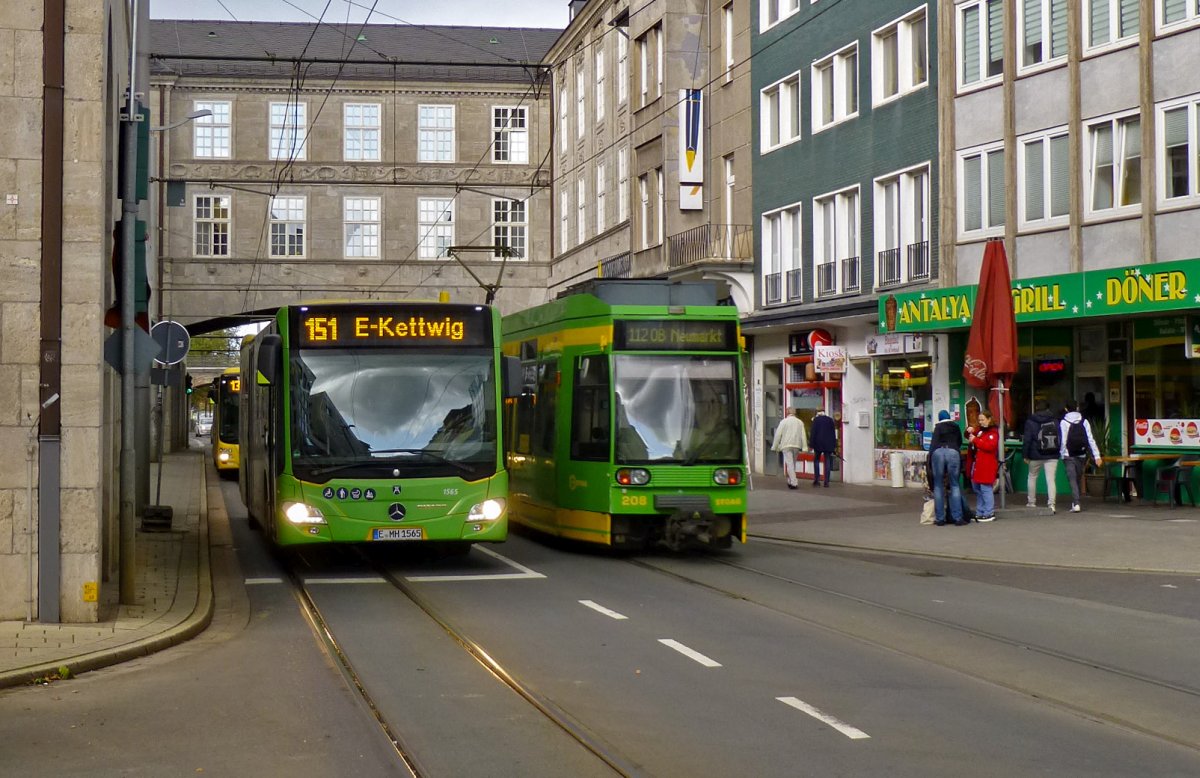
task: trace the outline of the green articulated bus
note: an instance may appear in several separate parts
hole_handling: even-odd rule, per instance
[[[654,281],[595,281],[544,305],[505,317],[503,327],[504,355],[520,359],[523,387],[519,396],[505,400],[506,447],[510,484],[510,520],[551,535],[621,548],[643,548],[660,543],[676,550],[693,546],[729,548],[734,538],[746,542],[746,474],[741,339],[736,308],[718,304],[713,284]]]
[[[434,542],[451,551],[466,551],[474,542],[501,542],[507,538],[507,477],[501,446],[500,406],[507,392],[514,395],[520,390],[517,361],[500,359],[499,314],[488,305],[356,302],[294,305],[280,309],[269,325],[243,345],[241,359],[242,382],[240,491],[251,518],[280,546],[321,543]]]

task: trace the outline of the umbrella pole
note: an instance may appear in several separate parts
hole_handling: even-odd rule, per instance
[[[999,435],[999,443],[998,452],[1000,484],[1000,502],[999,507],[1003,510],[1006,506],[1006,456],[1004,412],[1005,408],[1004,397],[1005,388],[1002,380],[997,380],[997,387],[992,390],[1000,392]]]

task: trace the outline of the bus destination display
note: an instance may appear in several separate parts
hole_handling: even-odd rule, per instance
[[[712,351],[732,351],[737,349],[735,322],[729,321],[663,320],[621,320],[614,322],[614,347],[619,350]]]
[[[486,308],[444,305],[400,308],[384,305],[363,305],[359,306],[310,306],[297,310],[296,332],[300,348],[363,346],[373,347],[390,346],[414,347],[431,346],[489,346],[492,340],[491,321]]]

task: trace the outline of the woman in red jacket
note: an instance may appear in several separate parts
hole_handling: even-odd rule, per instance
[[[984,410],[978,417],[978,428],[968,428],[968,440],[974,450],[973,463],[971,474],[972,487],[977,496],[976,509],[976,520],[980,522],[989,522],[995,520],[993,486],[997,477],[999,465],[998,456],[1000,441],[998,429],[992,425],[992,415]]]

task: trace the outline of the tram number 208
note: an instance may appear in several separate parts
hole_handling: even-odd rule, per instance
[[[649,499],[647,495],[634,495],[624,494],[626,495],[621,495],[620,504],[627,507],[645,507],[649,505]]]

